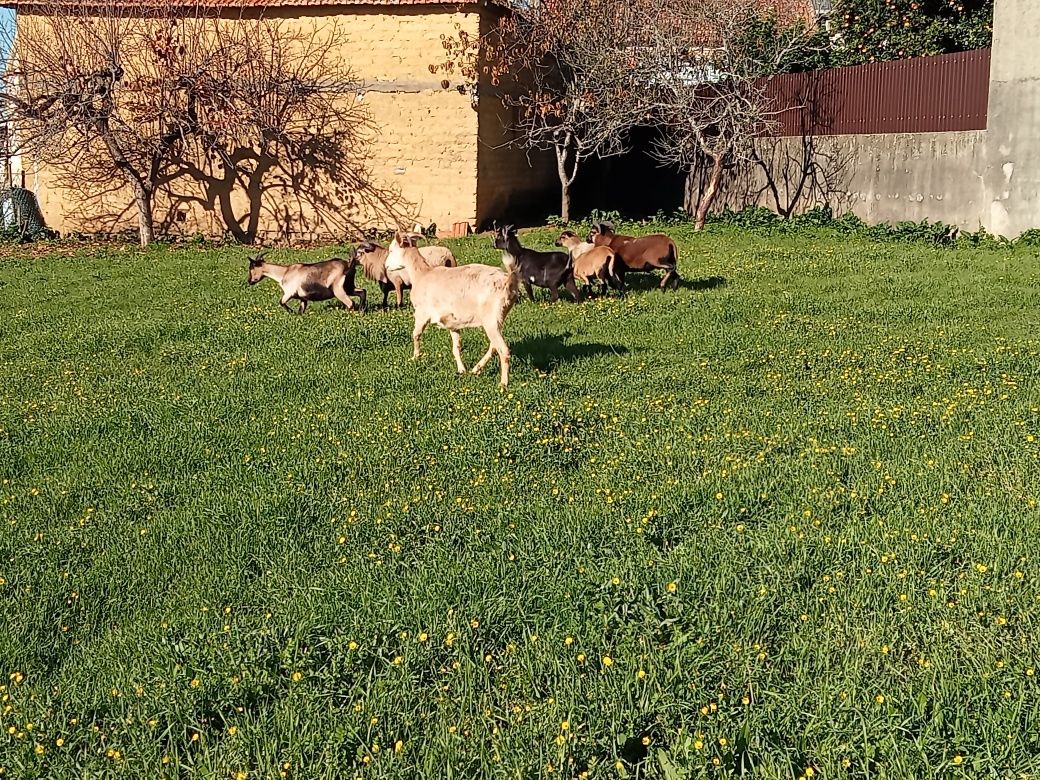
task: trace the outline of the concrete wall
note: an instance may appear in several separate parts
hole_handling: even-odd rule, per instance
[[[747,205],[760,205],[788,216],[825,203],[837,213],[852,211],[868,222],[940,221],[977,231],[987,206],[983,176],[987,168],[985,131],[960,132],[882,135],[821,136],[813,138],[763,139],[756,149],[761,160],[727,181],[718,205],[738,209]]]
[[[982,227],[993,233],[1010,237],[1040,226],[1040,57],[1035,50],[1040,36],[1040,18],[1033,0],[996,0],[987,130],[941,133],[822,136],[811,138],[764,139],[756,146],[760,160],[727,180],[718,207],[766,206],[782,214],[796,213],[826,203],[838,213],[850,210],[869,222],[940,221],[974,231]],[[700,190],[700,171],[690,181],[686,197],[692,201]]]
[[[985,180],[989,208],[984,217],[987,228],[992,232],[1012,237],[1030,228],[1040,227],[1040,53],[1036,50],[1040,39],[1040,15],[1035,0],[995,0],[986,151],[988,164]]]

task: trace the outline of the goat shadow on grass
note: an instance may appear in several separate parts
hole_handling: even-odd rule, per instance
[[[627,292],[634,292],[638,291],[645,292],[656,291],[662,278],[661,274],[629,272],[624,275]],[[678,289],[686,289],[696,291],[705,291],[719,288],[728,284],[728,280],[721,276],[711,276],[693,279],[681,278],[678,285]]]
[[[628,354],[629,350],[624,346],[599,343],[568,343],[567,341],[572,335],[569,331],[561,334],[552,334],[526,337],[510,345],[510,351],[512,356],[544,372],[550,371],[559,364],[571,362],[591,357],[611,354],[617,356]]]

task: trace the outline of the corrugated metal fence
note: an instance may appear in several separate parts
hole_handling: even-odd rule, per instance
[[[884,133],[911,133],[986,129],[987,121],[990,48],[973,51],[778,76],[770,80],[767,90],[775,116],[772,135],[787,136]]]

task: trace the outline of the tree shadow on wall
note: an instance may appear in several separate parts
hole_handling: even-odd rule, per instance
[[[371,157],[355,126],[292,137],[263,138],[251,145],[234,145],[199,165],[195,157],[178,159],[183,174],[200,186],[200,194],[170,192],[171,212],[194,206],[216,214],[234,240],[245,245],[262,240],[289,243],[299,238],[360,236],[372,222],[387,225],[408,224],[413,221],[412,208],[395,189],[376,183],[370,173]]]
[[[838,214],[851,207],[855,198],[848,190],[854,171],[855,154],[827,132],[834,124],[841,97],[832,80],[828,80],[818,72],[785,75],[787,87],[771,94],[774,131],[783,135],[764,133],[754,141],[750,165],[730,168],[718,201],[737,210],[750,205],[766,205],[783,217],[788,218],[814,206],[827,204]],[[704,165],[691,172],[687,192],[688,208],[695,209],[709,172]]]

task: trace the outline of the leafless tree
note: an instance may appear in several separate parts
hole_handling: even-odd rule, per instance
[[[203,184],[207,205],[217,204],[229,229],[239,240],[252,241],[263,196],[273,189],[297,198],[294,208],[314,222],[336,211],[335,202],[350,207],[394,208],[393,194],[374,185],[367,176],[364,153],[371,129],[364,111],[355,101],[357,82],[341,59],[329,55],[339,47],[335,29],[322,35],[286,31],[278,21],[219,18],[210,7],[169,0],[133,6],[119,0],[48,0],[19,12],[17,31],[8,42],[11,59],[0,92],[21,151],[45,166],[60,186],[78,193],[86,203],[117,200],[127,186],[132,194],[142,247],[154,240],[156,196],[168,192],[176,199],[193,200],[182,188],[190,178]],[[235,212],[233,202],[244,197],[249,204],[244,215]]]
[[[700,165],[709,168],[701,190],[687,203],[695,218],[695,229],[702,229],[726,169],[747,164],[754,159],[754,140],[767,131],[778,110],[767,99],[768,77],[796,51],[812,44],[811,30],[795,16],[779,16],[776,5],[767,13],[761,0],[666,0],[662,3],[640,4],[641,17],[633,29],[634,50],[639,52],[631,75],[639,86],[647,111],[658,120],[664,135],[653,151],[661,163],[678,166],[690,172],[691,182]],[[767,28],[769,35],[754,34]]]
[[[409,221],[398,192],[375,181],[368,170],[367,151],[377,132],[358,96],[362,86],[344,62],[345,38],[335,23],[309,29],[280,20],[256,18],[220,27],[221,51],[228,53],[219,60],[221,91],[231,112],[222,121],[208,124],[175,162],[203,187],[202,206],[217,209],[236,240],[248,243],[255,241],[263,214],[289,231],[331,234],[357,234],[375,217],[390,225]]]
[[[632,83],[628,78],[625,30],[630,8],[624,0],[543,0],[518,7],[478,41],[461,32],[458,38],[444,41],[449,58],[433,68],[458,69],[475,83],[482,74],[499,90],[504,104],[516,110],[513,125],[517,144],[526,148],[554,151],[561,188],[561,218],[570,219],[570,190],[583,163],[591,157],[606,157],[624,152],[626,132],[642,120],[641,107],[631,91]]]

